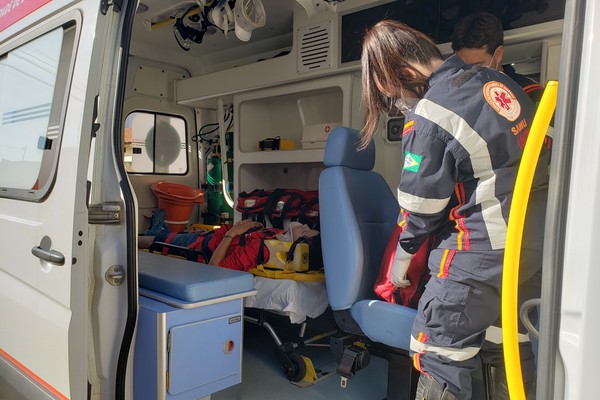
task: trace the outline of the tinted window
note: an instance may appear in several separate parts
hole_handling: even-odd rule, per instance
[[[504,30],[508,30],[560,19],[564,18],[565,0],[508,0],[504,1],[490,0],[469,0],[460,2],[444,1],[440,1],[440,26],[438,34],[435,39],[439,43],[451,42],[450,37],[454,26],[462,16],[484,12],[492,13],[502,21]]]
[[[439,0],[400,0],[342,16],[342,50],[341,63],[356,61],[360,59],[362,40],[366,29],[383,19],[394,19],[402,22],[429,35],[438,44],[450,42],[450,36],[457,21],[464,16],[485,11],[496,15],[502,22],[505,30],[527,26],[564,18],[565,0],[509,0],[505,1],[489,0],[471,0],[461,1]]]
[[[438,18],[438,0],[421,0],[417,1],[405,0],[401,0],[346,15],[342,17],[342,63],[353,61],[360,59],[362,42],[365,31],[379,21],[383,19],[392,19],[401,21],[427,34],[431,37],[435,37]]]

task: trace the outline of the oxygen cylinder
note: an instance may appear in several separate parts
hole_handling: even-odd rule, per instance
[[[207,181],[208,185],[217,186],[221,184],[222,176],[222,172],[221,157],[215,152],[214,152],[207,161]]]
[[[207,161],[207,187],[206,191],[207,209],[204,218],[204,223],[209,224],[221,224],[233,221],[233,208],[228,205],[224,198],[222,182],[223,176],[223,161],[221,157],[222,153],[220,146],[216,145],[213,149],[212,154]],[[233,132],[227,132],[225,137],[226,143],[225,161],[228,175],[228,188],[229,192],[233,192]]]
[[[207,186],[206,190],[207,208],[202,221],[206,224],[217,224],[223,205],[223,195],[221,189],[222,171],[221,158],[216,148],[215,148],[207,161],[207,165],[206,169],[207,173]]]
[[[206,191],[207,205],[207,209],[203,216],[203,223],[210,225],[215,225],[219,224],[219,220],[224,201],[223,195],[220,189],[212,185],[208,185]]]

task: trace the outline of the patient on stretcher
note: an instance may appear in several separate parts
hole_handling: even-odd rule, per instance
[[[310,229],[307,225],[292,221],[288,230],[273,228],[264,228],[261,223],[250,220],[242,220],[232,225],[224,225],[214,231],[207,231],[172,233],[160,233],[156,235],[138,237],[138,247],[142,249],[148,249],[154,244],[167,243],[181,248],[194,249],[198,257],[197,261],[226,268],[245,271],[265,263],[277,264],[285,261],[279,255],[274,244],[278,241],[291,243],[300,238],[310,239],[319,235],[318,231]],[[165,247],[162,254],[174,253]],[[303,264],[308,264],[306,259]]]

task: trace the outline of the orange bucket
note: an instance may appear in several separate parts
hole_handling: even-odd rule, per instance
[[[165,223],[168,225],[171,232],[180,232],[186,229],[191,214],[195,205],[204,202],[204,192],[198,189],[183,185],[171,182],[158,182],[151,185],[151,189],[158,198],[158,206],[165,210]]]

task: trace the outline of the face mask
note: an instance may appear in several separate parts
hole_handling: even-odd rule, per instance
[[[486,66],[489,68],[491,68],[497,70],[498,64],[498,63],[493,67],[492,68],[492,64],[495,60],[496,53],[497,49],[496,49],[493,54],[490,63]]]
[[[400,111],[405,117],[408,116],[409,112],[416,106],[419,101],[419,99],[414,97],[401,97],[397,99],[396,98],[394,105],[398,111]]]

